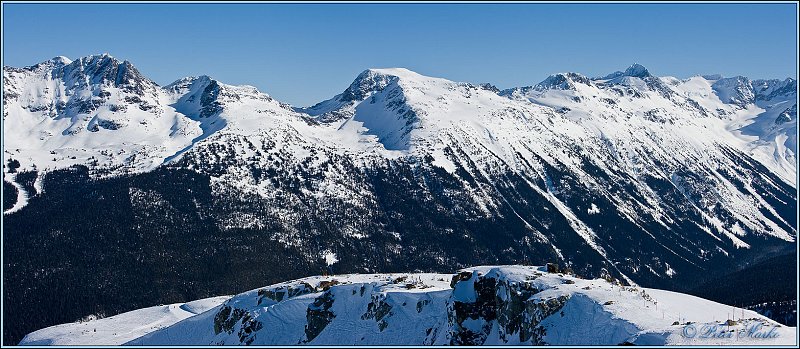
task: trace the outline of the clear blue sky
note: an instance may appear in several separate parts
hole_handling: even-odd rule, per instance
[[[144,73],[162,86],[187,75],[209,75],[229,84],[250,84],[282,101],[303,107],[340,93],[362,70],[373,67],[405,67],[420,73],[458,81],[491,82],[501,88],[535,84],[553,72],[576,71],[593,77],[620,70],[634,62],[643,64],[654,74],[681,77],[714,73],[769,78],[797,77],[796,4],[173,4],[7,4],[3,4],[3,63],[12,66],[28,66],[61,54],[73,58],[104,52],[132,62]]]

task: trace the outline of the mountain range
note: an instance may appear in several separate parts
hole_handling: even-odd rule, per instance
[[[707,75],[682,79],[654,76],[641,64],[594,79],[577,73],[557,73],[534,85],[501,90],[491,85],[455,82],[398,68],[365,70],[340,94],[307,108],[282,103],[250,86],[231,86],[206,76],[184,78],[163,87],[145,77],[130,63],[103,54],[74,60],[58,57],[27,68],[3,68],[4,201],[4,284],[5,318],[16,319],[4,328],[4,337],[16,341],[33,330],[95,314],[114,314],[160,303],[173,303],[238,292],[289,279],[325,273],[442,272],[477,265],[558,262],[588,277],[612,277],[629,284],[695,293],[724,303],[731,300],[707,283],[734,273],[759,273],[753,269],[797,252],[797,83],[795,79],[765,80]],[[780,263],[777,275],[761,275],[778,286],[749,290],[740,307],[779,301],[796,302],[796,263]],[[25,313],[32,308],[45,310],[45,314]]]

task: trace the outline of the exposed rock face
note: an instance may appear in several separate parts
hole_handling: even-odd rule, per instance
[[[723,78],[716,81],[712,86],[718,94],[723,102],[737,105],[743,107],[754,102],[755,100],[755,96],[752,85],[750,80],[741,76],[729,78]]]
[[[348,88],[342,93],[340,100],[344,102],[351,102],[364,100],[367,97],[372,93],[381,91],[382,90],[391,83],[399,79],[395,76],[384,74],[374,70],[366,70],[360,74]]]
[[[372,301],[368,305],[366,313],[361,316],[362,320],[370,319],[374,319],[378,325],[381,332],[388,326],[388,322],[383,319],[388,316],[393,315],[391,305],[385,301],[385,295],[372,295]]]
[[[334,298],[331,292],[325,291],[318,297],[314,301],[307,309],[307,324],[305,327],[305,331],[306,337],[304,342],[309,342],[315,339],[319,334],[336,316],[331,310],[334,300]]]
[[[487,276],[476,270],[469,279],[463,279],[463,275],[454,275],[455,285],[452,306],[448,320],[452,323],[450,345],[483,345],[493,328],[497,328],[499,339],[504,343],[522,343],[543,344],[544,329],[538,326],[542,320],[560,310],[569,298],[569,295],[562,295],[554,298],[538,299],[535,295],[541,291],[529,281],[535,280],[539,272],[527,276],[525,280],[511,281],[497,274],[496,270],[490,270]]]
[[[587,77],[576,73],[561,73],[552,75],[540,83],[536,85],[536,88],[542,90],[550,89],[573,90],[575,89],[575,84],[578,83],[586,85],[592,84],[591,80]]]
[[[316,288],[306,283],[301,283],[298,285],[288,285],[270,289],[264,289],[258,290],[259,299],[258,300],[258,305],[265,301],[265,304],[267,299],[276,302],[302,295],[316,292]]]
[[[261,330],[263,326],[261,322],[254,319],[251,313],[243,309],[235,308],[225,305],[217,312],[214,318],[214,333],[218,335],[222,333],[232,334],[235,328],[238,329],[236,335],[241,344],[248,345],[252,343],[255,339],[255,332]]]
[[[232,308],[226,305],[221,308],[216,314],[214,318],[214,331],[216,335],[222,332],[230,333],[233,331],[233,327],[243,318],[248,314],[245,310],[237,308]]]

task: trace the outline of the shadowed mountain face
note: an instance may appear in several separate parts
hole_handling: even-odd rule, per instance
[[[558,262],[585,276],[609,276],[640,285],[686,291],[703,281],[735,272],[779,254],[794,253],[797,228],[796,163],[788,134],[796,130],[793,82],[697,77],[684,80],[656,77],[637,65],[597,80],[573,73],[552,75],[541,84],[506,91],[423,76],[404,69],[373,69],[364,72],[341,94],[307,109],[285,105],[251,87],[226,85],[207,77],[181,79],[163,88],[150,83],[129,64],[109,57],[90,57],[71,62],[60,58],[29,68],[5,68],[7,104],[4,110],[5,156],[17,162],[4,168],[4,291],[7,340],[13,343],[30,331],[94,314],[110,315],[147,306],[239,292],[271,283],[321,273],[444,271],[475,265]],[[781,277],[782,289],[794,295],[796,283]],[[774,117],[780,127],[754,127]],[[103,127],[98,120],[115,120],[116,127]],[[751,297],[762,302],[757,288]],[[93,108],[78,108],[90,100]],[[73,65],[71,74],[58,74]]]

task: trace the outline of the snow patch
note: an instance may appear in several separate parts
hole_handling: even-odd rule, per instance
[[[326,265],[330,266],[338,262],[339,261],[336,254],[328,250],[327,250],[322,253],[322,256],[326,264]]]

